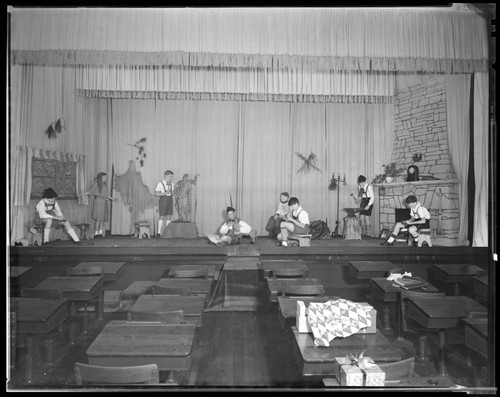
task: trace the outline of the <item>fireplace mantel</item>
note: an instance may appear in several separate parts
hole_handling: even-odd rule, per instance
[[[441,180],[430,180],[410,181],[406,181],[387,183],[373,184],[374,187],[397,187],[407,185],[425,186],[428,185],[443,185],[460,184],[460,180],[449,179],[445,180]]]

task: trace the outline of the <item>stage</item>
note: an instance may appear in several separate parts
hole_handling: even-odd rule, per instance
[[[382,239],[368,238],[360,240],[348,240],[337,237],[311,241],[311,247],[286,247],[276,246],[277,240],[266,237],[257,237],[256,244],[250,244],[250,238],[243,238],[240,245],[217,246],[209,242],[207,238],[196,238],[192,239],[178,238],[141,239],[128,235],[113,235],[103,238],[83,240],[81,245],[75,245],[70,241],[54,241],[45,246],[10,246],[10,266],[30,264],[49,261],[55,263],[62,261],[67,262],[69,257],[73,261],[126,261],[134,263],[164,261],[223,261],[230,256],[256,256],[261,260],[294,258],[315,261],[384,260],[401,261],[479,264],[486,268],[488,261],[488,248],[458,247],[413,247],[406,244],[397,242],[392,246],[381,246]]]

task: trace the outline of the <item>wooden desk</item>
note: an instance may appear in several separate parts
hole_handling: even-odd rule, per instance
[[[437,298],[408,298],[407,316],[428,329],[435,329],[439,330],[438,341],[439,353],[439,371],[442,376],[446,376],[446,369],[444,357],[445,335],[445,329],[457,327],[462,320],[468,317],[471,312],[483,313],[487,313],[487,309],[472,299],[464,296],[446,296]]]
[[[208,294],[211,290],[213,279],[207,279],[185,278],[161,278],[157,283],[158,285],[168,287],[185,287],[190,288],[193,294]]]
[[[474,277],[472,280],[472,287],[473,293],[480,301],[480,303],[483,302],[487,303],[488,299],[488,276],[482,276],[480,277]]]
[[[25,378],[28,383],[32,383],[34,370],[34,334],[47,334],[46,346],[47,348],[46,359],[46,363],[49,368],[53,365],[52,348],[53,340],[52,331],[61,327],[68,316],[68,300],[62,300],[30,299],[22,298],[12,298],[10,302],[10,310],[16,313],[16,325],[18,334],[25,334],[25,344],[26,348],[25,363]]]
[[[440,280],[445,282],[454,284],[454,288],[453,293],[456,297],[460,295],[460,284],[468,281],[477,276],[486,276],[486,271],[479,267],[474,265],[460,264],[455,265],[453,264],[447,264],[445,265],[433,265],[434,275],[436,279]]]
[[[394,303],[398,304],[399,300],[399,295],[401,292],[401,288],[393,286],[394,282],[393,281],[389,281],[384,277],[371,278],[371,287],[370,292],[372,301],[377,300],[381,301],[384,305],[383,318],[384,330],[388,331],[391,329],[390,324],[390,314],[389,303]],[[438,292],[438,289],[429,284],[423,289],[419,289],[415,291],[434,292]],[[400,307],[397,307],[397,318],[400,314]],[[402,318],[398,318],[398,324],[399,326]],[[424,281],[426,281],[419,277],[413,277]]]
[[[214,279],[215,273],[215,265],[205,265],[201,264],[199,265],[174,265],[169,269],[168,273],[168,277],[175,277],[175,271],[178,270],[192,270],[203,269],[207,269],[208,274],[208,278]]]
[[[472,350],[476,352],[485,358],[488,358],[488,318],[473,318],[471,319],[467,318],[463,320],[465,324],[465,343],[467,348]]]
[[[297,300],[303,301],[306,307],[308,306],[310,302],[326,302],[330,300],[335,300],[340,298],[336,296],[305,297],[279,296],[277,297],[278,305],[278,309],[280,316],[279,315],[280,322],[283,328],[289,327],[296,325]]]
[[[11,290],[10,296],[20,296],[20,290],[23,286],[27,286],[28,282],[33,274],[33,268],[26,266],[10,266],[9,278],[9,282]]]
[[[391,362],[401,360],[402,358],[398,350],[394,348],[384,336],[379,331],[375,334],[358,334],[352,335],[346,338],[336,338],[330,342],[330,347],[318,347],[314,345],[314,338],[312,333],[299,333],[296,327],[292,325],[292,329],[295,341],[295,352],[302,376],[312,376],[317,375],[324,376],[333,374],[335,369],[335,357],[344,357],[350,353],[359,354],[364,351],[364,356],[373,358],[376,362],[383,361]]]
[[[104,282],[110,282],[118,280],[123,273],[125,268],[125,262],[80,262],[75,268],[83,268],[97,266],[101,267],[103,270],[103,278]]]
[[[319,280],[312,278],[301,278],[297,279],[266,279],[268,286],[269,301],[273,302],[277,302],[278,295],[281,295],[284,290],[285,285],[289,284],[298,285],[308,286],[312,285],[317,286],[322,286]]]
[[[264,261],[260,261],[264,272],[264,277],[272,277],[274,269],[279,268],[296,269],[308,271],[308,268],[306,264],[303,260],[268,260]]]
[[[382,277],[387,276],[388,272],[396,268],[396,265],[389,261],[349,261],[350,265],[349,270],[350,275],[357,279],[370,279],[376,277]]]
[[[183,310],[185,319],[188,323],[192,323],[201,326],[201,319],[205,306],[205,293],[200,295],[186,296],[173,296],[151,295],[141,295],[136,301],[131,310],[141,312],[163,312],[179,310]]]
[[[196,326],[191,324],[183,325],[173,325],[156,322],[143,322],[109,321],[87,349],[89,364],[105,366],[133,366],[156,363],[160,370],[168,371],[177,370],[188,370],[191,363],[191,352],[195,334]]]
[[[71,302],[75,302],[88,303],[97,298],[97,312],[99,320],[103,320],[104,303],[103,282],[103,277],[85,276],[72,276],[68,277],[49,277],[33,288],[36,289],[62,289],[63,297]],[[87,315],[84,316],[82,335],[86,338],[88,329],[87,319]],[[74,329],[73,326],[70,330],[71,334],[70,339],[71,344],[75,342]],[[76,317],[75,307],[71,304],[70,316]]]

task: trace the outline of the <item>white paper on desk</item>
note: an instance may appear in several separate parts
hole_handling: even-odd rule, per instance
[[[402,278],[406,276],[408,277],[412,277],[412,273],[410,272],[405,272],[404,274],[398,273],[391,273],[386,279],[389,281],[394,281],[394,280]]]
[[[372,307],[368,305],[362,305],[358,303],[343,299],[338,299],[325,302],[311,302],[307,308],[308,320],[314,336],[314,344],[317,346],[329,346],[329,342],[337,337],[347,337],[357,332],[361,329],[371,326],[371,317],[370,312]]]

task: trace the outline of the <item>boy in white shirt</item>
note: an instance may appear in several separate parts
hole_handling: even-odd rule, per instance
[[[166,228],[171,221],[172,216],[173,212],[173,198],[175,185],[172,183],[173,175],[173,171],[167,170],[164,174],[164,180],[160,181],[157,185],[155,189],[155,196],[160,197],[159,202],[159,218],[157,231],[156,238],[161,238],[163,234],[164,228]]]
[[[280,195],[280,203],[279,203],[275,214],[271,217],[269,219],[265,229],[269,232],[269,237],[276,237],[280,232],[280,225],[282,221],[286,219],[286,217],[290,211],[290,208],[288,204],[289,196],[289,192],[282,192]]]
[[[292,212],[287,215],[286,221],[281,222],[281,232],[278,236],[278,240],[282,242],[277,244],[285,247],[288,246],[288,237],[289,233],[298,234],[307,234],[309,231],[309,226],[310,222],[308,213],[301,207],[298,198],[292,197],[288,202],[288,204],[291,208]]]
[[[210,234],[206,237],[213,243],[217,245],[222,245],[239,244],[242,236],[250,236],[250,243],[254,244],[256,240],[257,230],[253,228],[246,222],[236,217],[235,209],[231,207],[227,207],[226,211],[228,219],[219,229],[220,236],[216,234]]]

